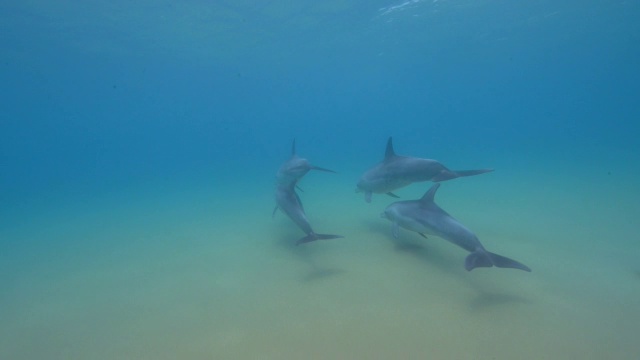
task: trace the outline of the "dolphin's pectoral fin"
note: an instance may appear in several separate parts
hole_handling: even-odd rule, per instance
[[[335,173],[337,172],[329,169],[328,169],[315,166],[311,166],[311,169],[321,171]]]
[[[386,194],[392,197],[397,198],[401,198],[395,194],[391,192],[387,192]]]
[[[392,226],[392,234],[395,239],[398,239],[399,237],[399,224],[396,222],[394,222]]]
[[[278,205],[276,205],[272,213],[272,218],[274,218],[276,213],[278,209]]]
[[[368,203],[372,202],[371,201],[372,196],[372,192],[370,191],[365,191],[365,201]]]
[[[428,239],[428,238],[424,233],[420,233],[418,232],[419,235],[426,239]]]

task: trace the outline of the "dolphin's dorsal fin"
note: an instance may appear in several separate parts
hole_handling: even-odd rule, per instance
[[[426,192],[420,200],[420,202],[424,204],[429,203],[433,203],[434,201],[435,194],[438,189],[441,185],[438,183],[436,183]]]
[[[393,148],[392,139],[392,137],[389,137],[387,142],[385,154],[385,159],[388,159],[396,156],[395,152]]]
[[[295,156],[296,154],[296,141],[294,137],[292,144],[292,156]]]

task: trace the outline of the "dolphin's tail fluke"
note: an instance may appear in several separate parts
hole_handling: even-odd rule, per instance
[[[343,238],[343,236],[339,235],[325,234],[321,234],[311,233],[306,236],[302,238],[297,241],[296,245],[298,245],[311,242],[318,240],[326,240],[339,238]]]
[[[486,173],[494,171],[493,169],[466,170],[450,171],[452,170],[444,169],[437,175],[432,179],[434,182],[438,182],[443,181],[454,179],[460,177],[472,176]]]
[[[531,272],[531,269],[525,265],[515,260],[484,250],[477,250],[466,257],[465,262],[465,270],[470,271],[478,267],[490,267],[495,266],[501,268],[510,268],[519,269],[524,271]]]

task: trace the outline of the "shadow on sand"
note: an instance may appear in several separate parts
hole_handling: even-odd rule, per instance
[[[312,266],[311,270],[307,274],[302,276],[302,281],[307,282],[314,282],[334,277],[340,275],[347,273],[342,269],[320,268],[316,268]]]
[[[278,230],[274,231],[273,237],[277,246],[293,255],[298,259],[307,265],[309,270],[301,274],[301,281],[306,282],[314,282],[334,277],[340,275],[345,274],[347,270],[327,267],[319,264],[316,259],[328,250],[324,247],[319,245],[327,241],[342,241],[342,239],[320,240],[314,242],[296,245],[297,240],[304,236],[304,233],[293,227],[289,228],[283,224]],[[284,223],[290,223],[290,219],[285,219]]]
[[[521,296],[504,293],[486,292],[478,288],[478,293],[476,297],[472,298],[469,304],[470,310],[473,312],[479,312],[490,309],[495,307],[499,307],[511,304],[520,304],[529,303],[529,300]]]

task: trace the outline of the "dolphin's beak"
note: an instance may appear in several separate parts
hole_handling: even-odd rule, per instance
[[[360,188],[356,188],[355,191],[355,193],[357,193],[361,192],[361,189]]]

